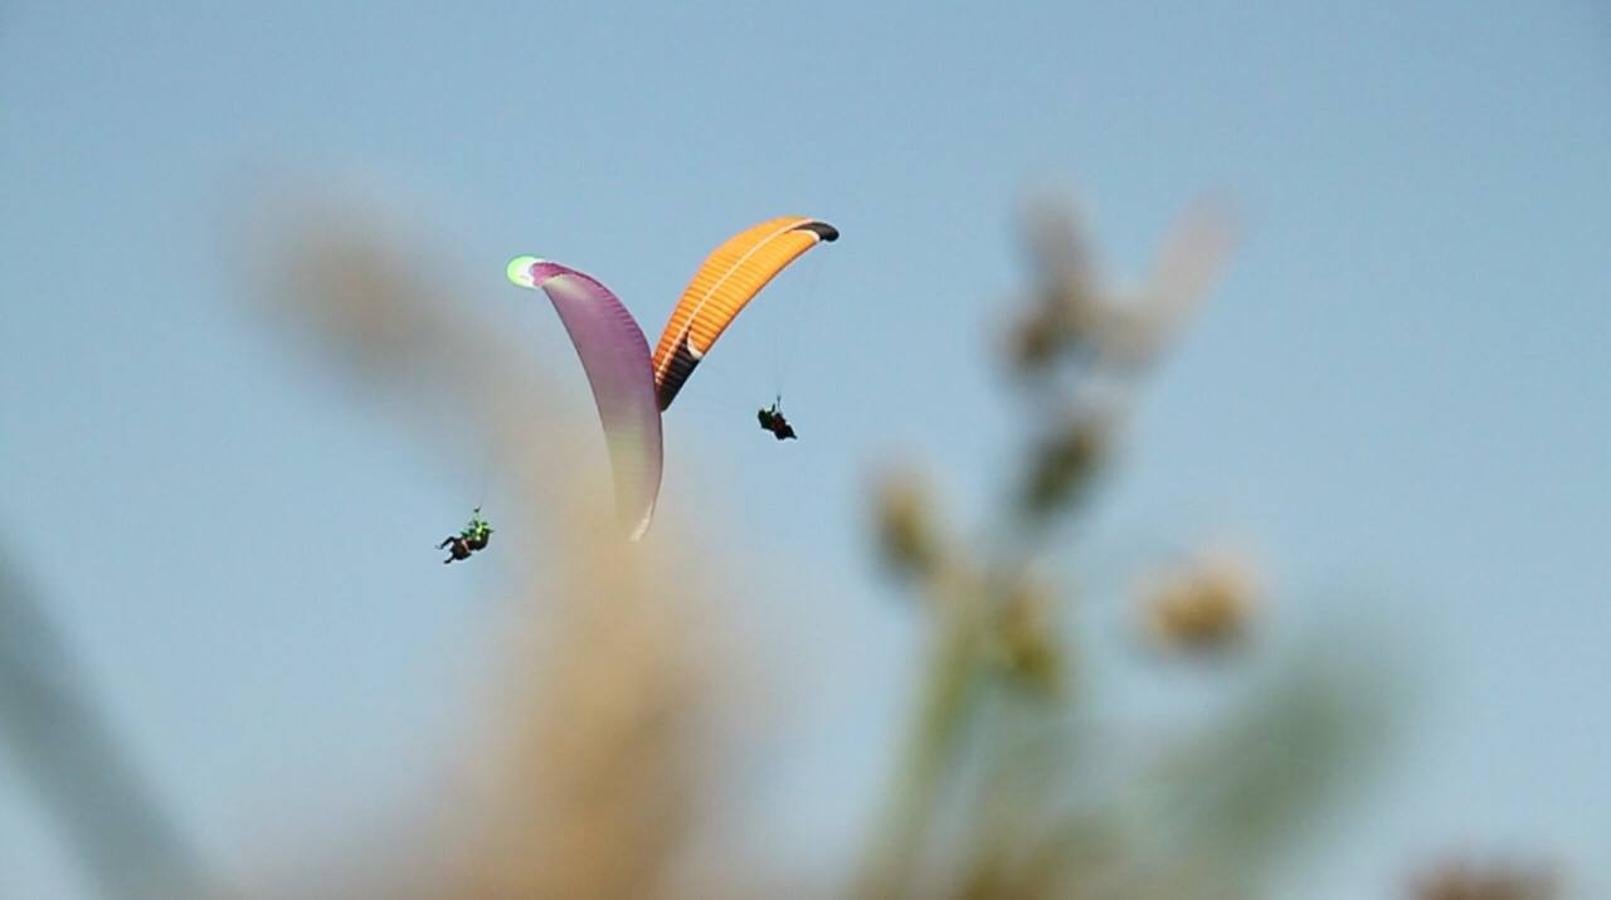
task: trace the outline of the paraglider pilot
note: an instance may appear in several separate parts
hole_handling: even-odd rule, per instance
[[[442,562],[445,564],[469,558],[472,553],[484,549],[487,545],[493,530],[487,521],[481,517],[479,506],[474,511],[469,524],[459,534],[447,537],[437,549],[448,549],[451,555]]]
[[[762,429],[771,432],[778,441],[789,439],[797,439],[797,435],[780,411],[780,399],[769,408],[761,409],[758,413],[758,420]]]

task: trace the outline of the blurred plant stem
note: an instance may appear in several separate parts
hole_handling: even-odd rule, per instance
[[[911,882],[946,779],[959,752],[965,726],[979,695],[977,672],[987,616],[972,587],[961,573],[943,574],[929,589],[939,619],[921,683],[918,713],[904,747],[878,848],[858,893],[867,897],[898,896],[900,887]]]
[[[24,775],[59,822],[69,846],[100,895],[119,900],[169,900],[214,896],[199,860],[169,818],[156,796],[139,776],[90,693],[66,642],[47,619],[45,605],[29,588],[4,547],[0,545],[0,744],[9,748]]]

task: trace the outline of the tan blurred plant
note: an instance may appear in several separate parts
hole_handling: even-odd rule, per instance
[[[1213,550],[1181,565],[1158,571],[1143,579],[1137,592],[1149,635],[1161,649],[1191,652],[1213,652],[1227,650],[1246,636],[1257,611],[1259,586],[1256,570],[1244,556],[1222,550]]]
[[[928,486],[912,471],[895,471],[880,479],[874,487],[875,511],[878,522],[875,530],[880,542],[880,555],[888,570],[899,577],[923,580],[934,576],[940,571],[946,551],[937,513],[933,508]]]
[[[505,557],[543,565],[520,573],[509,592],[508,674],[477,740],[469,742],[460,796],[411,852],[411,865],[394,877],[363,875],[366,894],[431,897],[639,897],[675,895],[683,857],[696,841],[704,802],[717,793],[705,784],[720,750],[714,735],[736,694],[721,689],[720,673],[734,664],[715,628],[705,576],[673,514],[662,513],[652,539],[636,545],[621,541],[607,498],[610,489],[594,448],[569,436],[590,434],[584,411],[553,403],[553,393],[496,331],[464,313],[440,274],[420,261],[431,257],[377,236],[388,230],[353,222],[349,214],[319,215],[286,226],[280,278],[262,300],[287,325],[313,334],[331,357],[375,387],[413,400],[402,408],[424,438],[478,432],[514,496],[500,498]],[[509,536],[544,535],[541,549],[507,546]],[[287,891],[297,895],[317,888],[300,883]]]

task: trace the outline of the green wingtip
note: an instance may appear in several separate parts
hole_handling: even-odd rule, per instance
[[[510,282],[517,286],[529,288],[534,287],[530,269],[536,264],[543,261],[538,258],[530,255],[516,257],[509,262],[506,268],[506,276]]]

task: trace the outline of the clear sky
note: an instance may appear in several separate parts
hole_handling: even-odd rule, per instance
[[[1380,895],[1410,861],[1447,848],[1537,849],[1604,883],[1611,874],[1611,648],[1611,12],[1593,2],[1118,4],[580,4],[80,3],[19,0],[0,9],[0,525],[29,562],[137,754],[202,845],[233,861],[253,839],[291,840],[317,809],[330,832],[431,768],[432,741],[475,674],[477,596],[498,578],[495,567],[441,568],[427,545],[463,517],[474,477],[408,448],[385,418],[332,394],[238,305],[237,221],[271,173],[328,194],[381,195],[482,284],[463,299],[479,315],[509,315],[505,260],[529,251],[601,276],[648,322],[660,322],[699,256],[736,228],[778,213],[821,215],[845,234],[777,290],[813,306],[796,317],[807,350],[788,355],[788,410],[807,439],[782,451],[758,438],[751,416],[773,390],[768,314],[723,346],[680,400],[668,439],[711,454],[670,458],[668,480],[720,488],[718,508],[751,552],[793,568],[816,590],[780,602],[777,617],[846,652],[801,714],[816,724],[806,766],[842,773],[843,790],[800,797],[800,830],[828,849],[844,844],[860,792],[876,783],[911,650],[909,617],[868,578],[861,493],[871,462],[917,449],[971,506],[1006,448],[994,376],[985,366],[936,364],[979,354],[981,329],[1020,278],[1008,226],[1026,187],[1059,184],[1082,201],[1117,272],[1139,273],[1172,214],[1203,190],[1235,198],[1249,232],[1228,276],[1147,400],[1101,541],[1182,543],[1227,529],[1257,545],[1290,607],[1357,601],[1425,643],[1426,703],[1403,760],[1350,837],[1317,865],[1326,898]],[[12,769],[0,763],[0,897],[77,896],[54,838]],[[517,321],[550,347],[558,324],[533,304]],[[343,553],[314,543],[338,519],[351,531]],[[371,760],[396,745],[412,748],[378,772]],[[560,364],[558,383],[585,392],[579,373]]]

